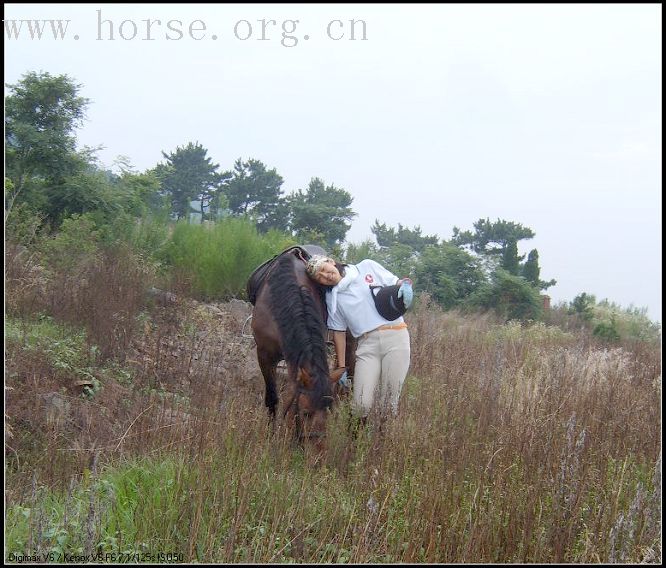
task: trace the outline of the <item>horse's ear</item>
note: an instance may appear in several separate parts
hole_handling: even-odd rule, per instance
[[[334,383],[338,382],[340,378],[347,369],[345,368],[347,367],[340,367],[330,371],[329,376],[329,380]]]

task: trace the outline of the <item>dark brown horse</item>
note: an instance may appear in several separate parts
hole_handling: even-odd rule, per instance
[[[298,438],[317,438],[317,445],[322,446],[326,425],[326,417],[334,398],[334,387],[345,369],[329,372],[326,340],[327,336],[325,299],[321,287],[307,276],[304,262],[307,252],[299,247],[287,250],[265,266],[260,283],[251,278],[247,290],[255,306],[252,315],[252,329],[257,349],[258,362],[265,381],[265,402],[271,416],[275,417],[278,398],[276,383],[276,366],[280,360],[285,360],[288,369],[289,385],[284,414],[294,421]]]

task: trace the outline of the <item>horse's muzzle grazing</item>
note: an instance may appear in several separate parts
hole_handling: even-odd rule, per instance
[[[309,391],[303,387],[299,386],[285,409],[284,414],[285,418],[289,415],[293,416],[296,429],[295,434],[299,442],[306,440],[323,440],[326,436],[326,425],[330,407],[333,401],[333,396],[326,396],[328,404],[319,409],[313,409]]]

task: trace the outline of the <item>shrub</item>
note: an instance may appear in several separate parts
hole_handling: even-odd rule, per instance
[[[620,339],[620,335],[617,331],[614,318],[612,318],[610,322],[602,322],[596,325],[593,331],[593,335],[602,339],[610,341],[617,341]]]
[[[35,212],[25,203],[19,203],[12,208],[10,212],[6,214],[5,221],[5,233],[6,239],[16,244],[26,247],[36,243],[41,235],[43,227],[44,219],[43,215]]]
[[[595,327],[593,333],[607,339],[616,339],[646,341],[661,341],[661,328],[659,324],[650,320],[647,316],[647,309],[632,307],[624,308],[607,300],[603,300],[595,306],[592,322]]]
[[[63,220],[60,230],[56,235],[45,241],[41,247],[47,267],[52,270],[67,273],[73,272],[82,265],[95,260],[99,251],[98,238],[99,234],[96,223],[91,213],[75,214]]]
[[[499,268],[493,275],[492,283],[483,285],[467,299],[466,306],[473,308],[494,309],[502,317],[507,320],[541,320],[543,310],[542,303],[538,290],[532,286],[523,278],[512,275]]]
[[[582,320],[587,321],[591,320],[593,316],[594,307],[596,303],[596,299],[594,295],[589,295],[583,292],[574,298],[574,299],[570,304],[568,310],[570,314],[578,314]]]
[[[275,230],[260,235],[252,221],[240,218],[227,218],[215,223],[207,223],[199,225],[188,224],[185,220],[177,223],[166,250],[166,257],[173,266],[190,277],[194,294],[204,299],[225,299],[244,296],[247,279],[256,267],[282,250],[295,243],[291,238]]]
[[[100,242],[109,247],[115,247],[122,245],[127,247],[147,261],[158,266],[163,259],[166,245],[169,241],[170,223],[166,214],[153,212],[136,217],[124,212],[106,224],[102,217],[97,220]]]

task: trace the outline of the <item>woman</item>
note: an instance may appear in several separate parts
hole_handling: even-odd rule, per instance
[[[389,321],[380,315],[374,301],[371,286],[392,286],[399,284],[398,296],[407,308],[412,304],[413,292],[410,279],[400,279],[375,261],[367,259],[355,265],[343,265],[325,256],[315,255],[307,262],[306,270],[309,276],[327,288],[328,327],[333,331],[333,340],[339,366],[346,366],[345,340],[346,328],[358,341],[353,391],[353,400],[364,418],[368,416],[378,392],[382,408],[390,404],[393,414],[397,413],[400,394],[410,363],[410,340],[406,325],[402,316]]]

